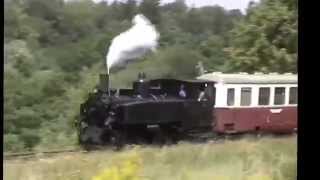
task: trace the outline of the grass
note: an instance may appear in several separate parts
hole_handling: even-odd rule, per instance
[[[140,168],[135,168],[139,174],[135,179],[170,180],[292,180],[296,179],[297,169],[297,139],[295,135],[288,137],[264,137],[259,139],[253,138],[244,138],[240,140],[217,143],[193,144],[184,142],[174,146],[162,147],[163,148],[149,146],[128,148],[120,152],[106,151],[102,151],[86,153],[68,153],[45,158],[40,157],[27,160],[17,159],[4,161],[4,179],[9,180],[89,180],[104,171],[109,170],[130,159],[130,154],[134,154],[141,159]],[[113,178],[104,178],[110,180]]]

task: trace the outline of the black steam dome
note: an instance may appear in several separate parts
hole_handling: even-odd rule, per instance
[[[148,97],[149,91],[149,83],[150,82],[146,81],[146,77],[145,73],[139,73],[138,76],[138,80],[133,83],[134,94],[139,95],[144,98]]]

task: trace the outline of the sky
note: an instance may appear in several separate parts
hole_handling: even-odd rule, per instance
[[[218,5],[223,7],[228,10],[233,9],[240,9],[244,13],[250,1],[259,2],[259,0],[185,0],[186,4],[191,7],[199,7],[207,5]],[[174,0],[161,0],[161,4],[164,4],[172,2],[176,1]],[[94,0],[95,2],[104,1],[112,2],[115,0]],[[126,1],[124,0],[117,0],[120,1]]]

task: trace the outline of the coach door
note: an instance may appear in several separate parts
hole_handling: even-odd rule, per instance
[[[275,87],[274,90],[273,98],[273,102],[272,106],[274,106],[269,109],[269,113],[266,120],[267,128],[272,131],[281,131],[286,129],[286,123],[285,123],[287,120],[285,116],[284,117],[285,111],[284,113],[286,104],[285,102],[286,100],[286,88],[284,87]]]
[[[214,105],[215,97],[214,98],[215,93],[215,89],[213,83],[212,84],[207,83],[205,86],[203,93],[203,97],[198,97],[197,102],[200,110],[198,116],[199,120],[198,120],[200,124],[198,125],[203,127],[207,126],[211,126],[213,117],[212,116],[212,110]]]
[[[185,115],[187,120],[185,121],[184,122],[184,126],[189,128],[202,127],[206,127],[211,125],[212,119],[212,110],[214,103],[214,93],[215,95],[213,83],[208,83],[206,84],[202,84],[205,85],[201,88],[197,87],[199,86],[192,87],[189,92],[192,93],[191,98],[184,102]]]
[[[206,83],[205,85],[204,83],[204,88],[202,90],[202,95],[199,94],[199,95],[196,102],[198,110],[199,110],[197,116],[197,120],[199,123],[198,125],[202,127],[209,126],[211,125],[212,121],[212,109],[214,105],[214,101],[215,99],[214,97],[215,93],[215,89],[213,83]]]

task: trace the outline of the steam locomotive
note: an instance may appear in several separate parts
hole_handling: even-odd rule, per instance
[[[174,79],[161,79],[147,80],[144,73],[139,73],[137,81],[133,82],[133,89],[121,89],[117,90],[109,88],[109,76],[106,74],[100,74],[100,82],[98,87],[95,92],[89,94],[88,99],[80,107],[80,119],[78,123],[79,140],[80,144],[85,145],[99,144],[100,145],[111,145],[115,147],[120,147],[127,143],[174,143],[188,134],[206,132],[212,128],[212,108],[214,104],[214,82],[202,80],[190,80],[190,81]],[[180,95],[183,90],[184,96]]]
[[[253,74],[242,73],[234,74],[225,74],[216,72],[202,75],[195,80],[163,79],[147,80],[144,73],[139,73],[138,78],[131,89],[121,89],[117,90],[109,88],[109,76],[101,73],[99,86],[95,92],[91,93],[86,101],[80,106],[80,118],[77,124],[80,144],[85,145],[111,145],[118,148],[127,143],[174,143],[181,139],[192,137],[204,137],[219,134],[262,133],[288,133],[297,132],[297,74],[278,74],[274,73],[264,74],[259,73]]]

